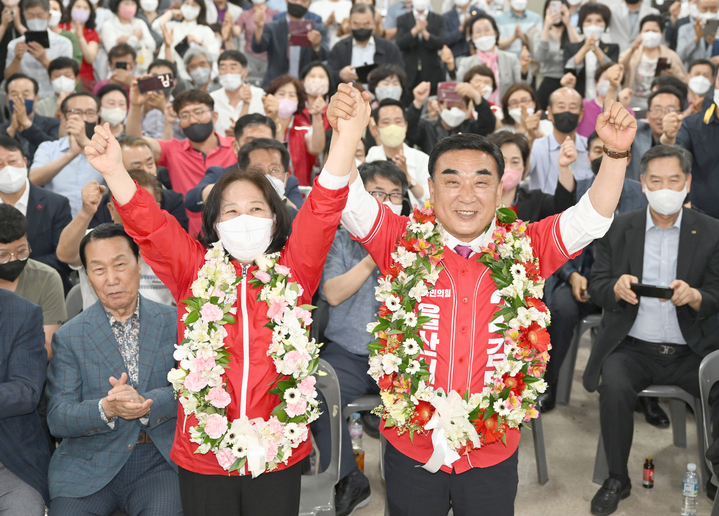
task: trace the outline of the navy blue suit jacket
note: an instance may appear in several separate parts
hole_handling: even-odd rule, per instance
[[[268,52],[268,67],[261,87],[266,88],[275,78],[289,72],[290,66],[288,54],[288,44],[289,28],[286,11],[277,14],[273,20],[264,26],[261,41],[257,42],[253,35],[251,42],[252,50],[259,53]],[[329,40],[327,31],[322,22],[321,17],[308,11],[303,19],[314,22],[314,28],[323,35],[318,54],[309,46],[301,48],[299,68],[300,71],[308,64],[315,61],[325,61],[329,53]]]
[[[335,44],[330,53],[327,63],[331,70],[336,84],[342,82],[338,74],[343,68],[352,64],[352,52],[353,38],[349,37],[340,40]],[[404,62],[400,50],[393,42],[378,36],[374,36],[375,45],[374,64],[379,65],[387,63],[396,64],[404,69]]]
[[[24,154],[28,160],[28,170],[31,167],[35,152],[41,143],[58,139],[58,135],[60,120],[56,118],[45,117],[40,115],[35,114],[32,119],[32,123],[31,127],[24,131],[18,131],[13,138],[21,145]],[[0,135],[8,136],[7,129],[10,125],[10,120],[0,125]]]
[[[450,49],[455,57],[465,56],[469,56],[469,44],[466,39],[464,34],[460,31],[461,27],[458,14],[456,8],[455,7],[443,14],[445,26],[445,43]],[[483,10],[475,6],[470,6],[468,10],[466,19],[468,20],[477,14],[484,14]]]
[[[22,480],[36,490],[49,502],[47,474],[50,455],[46,437],[37,408],[45,380],[47,367],[47,354],[44,344],[42,311],[40,307],[7,290],[0,289],[0,462]]]
[[[71,286],[69,278],[70,270],[67,264],[59,261],[56,255],[56,250],[62,230],[71,222],[72,218],[69,202],[65,196],[49,191],[30,183],[27,213],[28,230],[27,237],[32,250],[30,257],[54,268],[60,274],[66,292],[68,292]]]
[[[214,166],[208,168],[203,178],[197,186],[187,192],[185,199],[185,206],[189,211],[196,212],[201,212],[203,208],[202,191],[206,186],[216,183],[225,172],[231,171],[237,169],[237,164],[225,168]],[[289,175],[285,189],[285,195],[292,203],[296,205],[298,210],[302,205],[304,201],[300,192],[298,180],[295,176]]]

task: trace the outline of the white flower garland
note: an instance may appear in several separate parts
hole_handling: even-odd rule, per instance
[[[194,414],[199,423],[190,429],[190,441],[199,445],[197,453],[214,453],[220,466],[229,472],[240,470],[246,463],[253,477],[287,463],[294,449],[308,438],[308,423],[318,418],[319,412],[314,374],[318,367],[319,345],[309,335],[312,305],[296,306],[303,291],[301,285],[290,281],[291,269],[277,264],[279,253],[264,255],[256,260],[258,267],[249,283],[255,287],[262,287],[258,299],[268,304],[268,326],[272,331],[272,341],[266,354],[272,358],[280,378],[269,393],[278,395],[280,400],[268,420],[242,418],[228,421],[226,407],[232,402],[223,377],[231,356],[224,343],[227,333],[223,325],[236,323],[237,285],[241,282],[221,244],[217,241],[205,254],[206,261],[192,285],[192,296],[184,301],[187,312],[182,319],[185,324],[184,338],[173,353],[180,366],[168,372],[168,379],[172,384],[187,417]]]

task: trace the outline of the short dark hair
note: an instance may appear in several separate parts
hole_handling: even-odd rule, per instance
[[[96,20],[95,7],[91,2],[87,1],[90,10],[90,14],[88,19],[85,23],[85,27],[89,29],[96,29],[95,22]],[[64,10],[62,22],[68,24],[72,21],[71,14],[72,9],[78,0],[70,0],[67,9]],[[60,1],[60,5],[63,6],[62,1]]]
[[[436,164],[439,158],[446,152],[458,150],[474,150],[486,153],[493,159],[497,167],[498,178],[501,179],[504,171],[504,160],[500,149],[486,138],[480,135],[467,133],[468,134],[458,134],[449,136],[442,139],[434,146],[429,156],[428,169],[431,178],[434,178]]]
[[[683,99],[680,92],[676,89],[672,87],[668,86],[664,86],[651,93],[647,98],[647,110],[651,109],[652,102],[658,95],[669,94],[675,96],[679,101],[680,109],[683,109],[684,104]]]
[[[679,161],[682,172],[686,175],[691,174],[693,162],[692,154],[687,150],[680,146],[658,145],[646,151],[642,157],[640,163],[640,174],[645,175],[646,174],[649,162],[654,159],[669,157],[676,157]]]
[[[528,83],[519,82],[511,85],[505,92],[501,99],[503,118],[502,123],[506,126],[515,126],[515,121],[509,113],[509,98],[518,91],[525,91],[529,93],[535,105],[535,110],[539,109],[539,102],[535,91]]]
[[[289,83],[291,83],[295,86],[298,103],[298,107],[294,114],[296,115],[301,113],[304,109],[307,101],[307,97],[302,83],[296,78],[289,74],[284,74],[274,78],[266,89],[266,93],[274,95],[280,88]]]
[[[165,59],[155,59],[148,68],[148,74],[154,67],[161,66],[169,67],[171,70],[176,80],[178,75],[177,69],[177,65],[173,62],[171,62]]]
[[[25,11],[31,8],[36,7],[42,7],[45,11],[50,12],[50,4],[49,0],[22,0],[22,11]]]
[[[690,73],[692,68],[695,66],[701,65],[705,65],[710,67],[712,71],[713,76],[716,72],[716,68],[712,62],[710,60],[706,59],[695,59],[688,64],[687,69],[687,73]]]
[[[48,76],[51,76],[52,72],[63,69],[67,68],[71,68],[76,78],[79,74],[79,64],[74,59],[66,57],[58,57],[51,61],[48,67]]]
[[[656,87],[660,89],[668,87],[672,88],[680,94],[683,106],[684,104],[684,99],[686,99],[688,95],[688,87],[686,83],[676,77],[670,75],[664,76],[662,75],[653,79],[650,86],[650,91]]]
[[[3,148],[9,151],[19,151],[25,158],[22,147],[17,140],[8,136],[0,135],[0,148]]]
[[[363,2],[358,2],[353,4],[350,10],[349,16],[356,13],[361,13],[363,14],[369,11],[372,16],[374,22],[375,10],[374,5],[370,4],[367,4]]]
[[[489,141],[498,147],[501,152],[501,147],[506,144],[514,144],[519,148],[524,167],[526,168],[528,163],[530,152],[530,145],[527,137],[521,134],[508,131],[498,131],[487,136]]]
[[[380,160],[361,164],[358,170],[364,184],[378,176],[382,177],[390,181],[394,184],[400,186],[403,195],[407,192],[409,185],[405,173],[393,162],[386,160]]]
[[[90,93],[86,91],[81,91],[79,92],[74,92],[69,95],[62,101],[60,109],[61,113],[65,115],[67,111],[67,105],[69,101],[73,99],[78,97],[85,96],[90,98],[94,100],[96,104],[96,108],[99,109],[99,104],[98,100],[95,96]]]
[[[39,86],[37,80],[23,73],[15,73],[6,80],[5,87],[6,95],[8,92],[10,83],[14,81],[23,79],[31,81],[34,90],[34,94],[37,95],[39,90]]]
[[[164,190],[162,184],[156,176],[149,173],[142,169],[128,169],[128,175],[141,187],[146,189],[151,188],[155,192],[156,200],[161,202],[164,196]]]
[[[225,50],[219,55],[217,62],[218,66],[223,61],[228,60],[232,60],[237,62],[242,65],[243,68],[247,68],[248,64],[247,58],[244,54],[237,50]]]
[[[274,139],[266,138],[258,138],[244,144],[240,149],[238,153],[238,167],[241,169],[247,169],[250,165],[250,153],[256,150],[261,150],[278,151],[280,154],[283,167],[285,171],[289,171],[290,165],[290,156],[286,147],[280,142]]]
[[[265,253],[272,253],[280,251],[284,246],[291,231],[291,219],[285,204],[280,198],[272,184],[262,171],[256,168],[244,169],[237,168],[223,174],[211,190],[205,203],[202,215],[202,235],[197,239],[207,248],[220,239],[215,226],[219,221],[221,213],[220,203],[225,190],[233,183],[240,181],[246,181],[253,185],[261,191],[275,218],[272,240]]]
[[[473,16],[465,25],[464,34],[466,39],[471,40],[472,31],[475,23],[481,20],[485,20],[489,21],[493,28],[496,34],[496,39],[495,44],[498,44],[499,38],[499,32],[497,24],[494,18],[490,15],[483,12],[479,12],[479,13]]]
[[[608,28],[610,24],[612,16],[611,10],[606,5],[596,2],[591,2],[583,4],[578,13],[578,17],[577,26],[583,33],[582,29],[584,22],[588,15],[593,14],[599,14],[603,19],[607,28]]]
[[[102,98],[107,94],[113,91],[119,91],[123,96],[127,97],[127,92],[123,87],[118,84],[111,83],[107,83],[98,90],[97,95],[98,102],[101,102]]]
[[[616,64],[612,62],[608,62],[601,65],[596,68],[594,76],[595,80],[595,83],[598,83],[600,78],[602,74],[610,68]]]
[[[381,81],[393,76],[397,76],[404,91],[407,84],[407,75],[405,70],[399,65],[391,63],[385,63],[372,70],[368,75],[368,88],[371,93],[374,94],[378,83]]]
[[[140,253],[138,244],[125,232],[124,228],[121,224],[109,223],[104,223],[99,225],[85,235],[80,242],[79,253],[83,267],[87,270],[86,251],[86,247],[90,242],[119,237],[126,239],[134,255],[135,259],[139,261]]]
[[[108,7],[111,12],[117,15],[118,11],[119,5],[123,0],[110,0],[109,6]],[[137,0],[129,0],[135,3],[136,3],[138,11],[141,9]]]
[[[300,72],[299,78],[302,82],[310,72],[315,68],[322,68],[325,72],[327,76],[329,83],[327,98],[335,93],[336,89],[336,86],[333,79],[333,75],[329,69],[327,65],[319,61],[313,61],[305,66]]]
[[[131,147],[133,148],[137,147],[144,146],[151,150],[152,149],[148,141],[141,137],[131,136],[127,135],[118,139],[118,143],[122,149],[122,147]]]
[[[137,57],[137,53],[133,47],[126,43],[120,43],[111,48],[108,54],[108,64],[114,59],[128,55],[132,56],[133,61],[135,61]]]
[[[26,217],[18,209],[11,205],[4,203],[0,205],[0,243],[4,244],[8,244],[16,241],[27,235],[28,226]]]
[[[589,148],[594,140],[600,138],[597,132],[595,131],[593,131],[589,136],[587,139],[587,147]]]
[[[400,108],[404,118],[404,105],[399,101],[391,98],[387,98],[380,101],[378,106],[373,110],[372,115],[375,121],[375,122],[379,122],[380,110],[385,107],[391,106],[395,106]]]
[[[243,133],[246,127],[255,126],[266,126],[270,128],[272,133],[273,139],[276,135],[276,124],[272,119],[259,113],[254,113],[245,115],[239,118],[235,124],[234,131],[235,139],[239,140]]]
[[[214,100],[210,94],[200,89],[193,88],[184,91],[179,94],[173,99],[172,106],[173,110],[179,115],[181,109],[188,104],[198,103],[207,105],[214,112]]]
[[[661,33],[663,33],[664,26],[664,22],[662,16],[658,14],[648,14],[641,19],[639,28],[640,32],[646,23],[654,22],[658,24]]]
[[[482,65],[477,65],[469,69],[462,78],[463,82],[469,83],[474,76],[477,75],[485,76],[491,78],[492,82],[492,91],[496,90],[497,87],[496,78],[493,72],[488,66],[481,64]]]

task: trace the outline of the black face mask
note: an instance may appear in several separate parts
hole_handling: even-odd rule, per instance
[[[182,128],[182,131],[185,135],[189,139],[194,142],[199,143],[203,142],[209,138],[213,131],[213,123],[211,119],[208,123],[198,123],[192,124],[186,128]]]
[[[27,259],[25,260],[17,260],[11,261],[5,264],[0,264],[0,279],[11,282],[15,281],[19,276],[25,267],[27,263]]]
[[[97,124],[94,122],[86,122],[85,120],[84,125],[85,123],[85,129],[86,135],[88,139],[92,139],[94,135],[95,134],[94,129]]]
[[[591,162],[591,168],[595,176],[597,175],[602,162],[602,156],[598,157],[600,158],[597,158]]]
[[[372,29],[356,29],[351,31],[355,40],[361,43],[363,43],[371,37],[372,33]]]
[[[568,134],[574,131],[577,127],[579,120],[579,114],[572,113],[568,111],[565,112],[553,114],[554,121],[554,125],[557,130],[563,133]]]
[[[627,4],[634,5],[640,2],[642,0],[625,0]]]
[[[289,15],[295,18],[303,18],[307,12],[308,8],[296,3],[288,2],[287,5],[287,11]]]

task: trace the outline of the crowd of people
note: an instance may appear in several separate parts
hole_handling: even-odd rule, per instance
[[[296,514],[312,433],[323,469],[331,457],[330,419],[312,380],[318,355],[338,372],[343,407],[362,394],[381,395],[384,409],[361,415],[366,433],[386,436],[387,504],[391,514],[473,514],[478,505],[512,515],[517,483],[518,423],[554,410],[560,369],[582,317],[603,314],[584,376],[585,389],[599,392],[601,431],[610,474],[590,504],[592,515],[611,515],[632,489],[627,469],[636,408],[652,426],[667,428],[671,422],[655,400],[637,397],[649,384],[675,385],[699,397],[698,369],[703,357],[719,348],[719,198],[719,0],[622,1],[547,0],[537,13],[521,0],[108,0],[1,0],[0,61],[5,63],[0,106],[0,515],[146,514]],[[369,503],[370,482],[357,466],[345,424],[335,513],[346,516]],[[510,223],[502,205],[522,221],[533,252],[504,269],[508,283],[497,283],[491,250]],[[495,318],[497,305],[521,302],[520,314],[504,328]],[[449,417],[453,390],[465,395],[463,423]],[[673,289],[667,299],[636,294],[636,283]],[[719,436],[719,387],[710,394],[713,441]],[[310,305],[320,305],[313,332],[325,342],[318,352],[309,340]],[[512,367],[517,346],[531,341],[524,362]],[[406,217],[422,222],[421,248],[407,235],[418,230]],[[421,263],[429,276],[404,274]],[[439,224],[436,250],[428,220]],[[706,453],[719,466],[718,443]],[[68,314],[74,296],[83,312]]]

